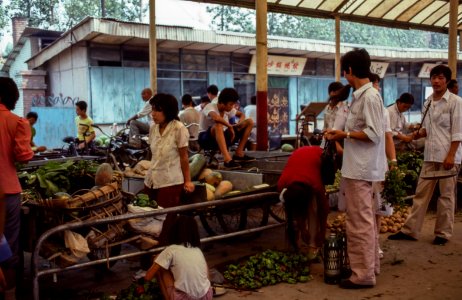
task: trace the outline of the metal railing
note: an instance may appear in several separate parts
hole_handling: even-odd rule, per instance
[[[58,273],[87,267],[95,265],[143,255],[147,254],[160,252],[164,247],[157,247],[152,249],[141,251],[141,250],[130,253],[115,256],[76,264],[65,268],[54,268],[43,270],[39,270],[39,252],[44,242],[51,236],[59,232],[80,228],[113,223],[132,219],[150,217],[169,213],[192,212],[203,209],[213,210],[215,207],[226,206],[230,207],[243,205],[243,210],[253,204],[255,205],[261,202],[268,206],[277,201],[279,194],[275,192],[266,192],[262,193],[236,197],[226,200],[219,200],[204,202],[157,210],[150,212],[120,215],[101,219],[78,222],[69,223],[57,226],[47,231],[40,236],[34,249],[31,260],[33,275],[32,283],[33,285],[33,299],[39,300],[39,278],[44,275]],[[215,236],[202,238],[200,242],[205,243],[215,241],[262,231],[282,226],[286,223],[276,223],[238,231]]]

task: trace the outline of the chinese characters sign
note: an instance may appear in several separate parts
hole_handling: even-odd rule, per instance
[[[438,65],[439,64],[425,63],[424,63],[418,75],[419,78],[430,78],[430,72],[432,68]]]
[[[384,77],[389,64],[390,63],[382,62],[376,62],[372,61],[371,63],[371,67],[370,68],[371,72],[376,74],[379,75],[380,79]]]
[[[297,76],[301,75],[306,64],[307,58],[298,57],[294,57],[278,56],[268,55],[267,64],[267,69],[268,75],[278,75]],[[249,74],[256,74],[256,55],[253,55],[249,69]]]

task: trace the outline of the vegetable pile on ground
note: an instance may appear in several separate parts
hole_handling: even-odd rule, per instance
[[[224,276],[228,284],[240,289],[249,289],[251,290],[260,288],[264,286],[273,285],[282,282],[293,284],[300,282],[306,282],[312,279],[309,273],[309,264],[308,259],[304,254],[288,253],[270,250],[267,250],[263,252],[250,257],[246,260],[238,264],[231,264],[227,266]]]
[[[390,216],[382,216],[381,220],[380,233],[395,233],[399,231],[404,224],[409,212],[410,207],[406,206],[400,207],[394,207],[394,213]],[[345,232],[345,213],[341,213],[332,220],[327,222],[327,228],[332,232]]]
[[[395,233],[399,231],[402,227],[408,215],[409,211],[409,207],[400,207],[394,209],[394,213],[390,216],[382,216],[381,221],[380,233]]]
[[[146,282],[142,285],[137,283],[133,283],[127,288],[122,290],[117,296],[116,300],[158,300],[156,299],[162,300],[163,298],[160,289],[159,285],[155,279],[151,280],[153,281]]]
[[[68,161],[63,163],[53,162],[49,162],[34,171],[23,171],[18,174],[24,189],[34,189],[39,192],[43,198],[51,197],[58,192],[65,192],[72,193],[83,188],[91,188],[94,184],[94,178],[98,165],[96,162],[84,160],[78,161]]]

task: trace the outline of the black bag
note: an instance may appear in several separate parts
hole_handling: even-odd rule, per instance
[[[340,166],[336,149],[335,141],[326,140],[321,158],[321,178],[324,185],[332,185],[335,180],[335,175]]]

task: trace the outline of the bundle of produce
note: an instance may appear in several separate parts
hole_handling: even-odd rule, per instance
[[[405,199],[407,196],[407,190],[409,186],[404,179],[406,175],[406,173],[402,171],[401,167],[395,168],[390,170],[386,173],[383,191],[381,192],[381,196],[385,202],[395,207],[402,207],[405,203]]]
[[[227,266],[224,276],[228,284],[236,288],[254,290],[269,285],[273,285],[282,282],[294,284],[298,282],[306,282],[312,279],[309,273],[309,265],[308,258],[302,254],[281,252],[279,251],[268,250],[250,257],[238,264],[231,264]]]
[[[85,182],[88,186],[83,188],[91,188],[94,184],[94,177],[97,170],[98,164],[92,161],[81,160],[79,161],[68,161],[63,163],[55,162],[49,162],[34,171],[24,171],[17,174],[21,181],[23,189],[34,189],[38,191],[43,198],[51,197],[58,192],[66,192],[71,193],[82,188],[82,183]]]
[[[158,237],[162,231],[163,223],[166,217],[166,214],[156,215],[156,216],[140,218],[132,219],[128,220],[131,229],[135,232],[150,235],[148,236]],[[148,195],[144,194],[137,194],[136,198],[131,205],[130,203],[127,208],[129,213],[137,213],[150,212],[162,208],[158,206],[157,202],[153,199],[149,199]]]
[[[340,170],[337,170],[336,174],[335,175],[335,179],[333,184],[331,185],[326,185],[325,188],[327,194],[338,192],[339,188],[340,182],[342,175]]]

